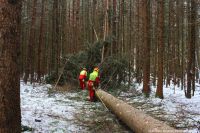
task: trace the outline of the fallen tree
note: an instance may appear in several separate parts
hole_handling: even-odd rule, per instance
[[[97,90],[96,93],[97,96],[103,104],[115,114],[136,133],[177,133],[181,133],[184,131],[178,130],[177,130],[158,120],[157,120],[150,116],[146,114],[142,111],[134,108],[121,100],[118,99],[102,90]]]

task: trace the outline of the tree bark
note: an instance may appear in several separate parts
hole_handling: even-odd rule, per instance
[[[160,121],[153,118],[154,117],[149,116],[142,111],[138,110],[124,102],[123,101],[118,99],[102,90],[97,90],[96,93],[97,97],[101,100],[101,102],[115,114],[125,123],[136,133],[140,133],[157,132],[162,133],[167,132],[182,133],[182,131],[177,130]]]
[[[116,25],[117,21],[117,1],[115,0],[113,0],[113,21],[111,22],[113,22],[112,26],[113,24],[112,31],[113,36],[112,49],[112,54],[114,54],[115,55],[117,51],[117,45],[116,47],[117,43],[116,44],[117,38],[116,40],[117,36],[117,23]]]
[[[142,89],[143,93],[144,93],[148,95],[150,92],[150,33],[149,35],[150,30],[150,26],[149,9],[149,4],[148,0],[144,0],[142,1],[143,3],[142,2],[143,7],[142,5],[143,12],[142,17],[143,25],[144,39],[143,44],[144,42],[143,46],[144,44],[143,57],[144,55],[143,62],[144,62],[143,65],[143,91]]]
[[[106,4],[105,12],[105,16],[104,20],[105,18],[104,23],[104,34],[103,41],[105,41],[107,36],[108,36],[109,28],[109,24],[108,20],[109,22],[108,18],[109,20],[108,15],[109,5],[109,1],[107,0],[105,0],[105,6]],[[105,57],[105,54],[107,50],[107,47],[105,47],[105,44],[102,49],[101,58],[101,63],[102,63]]]
[[[52,41],[51,52],[52,50],[51,55],[51,68],[52,70],[50,71],[54,71],[57,79],[58,77],[59,73],[58,75],[59,59],[59,35],[60,37],[59,28],[59,1],[57,0],[53,0],[53,4],[52,17]]]
[[[196,4],[195,0],[191,0],[191,7],[190,12],[191,10],[189,17],[189,23],[191,30],[189,36],[190,34],[189,44],[188,42],[189,48],[188,55],[188,59],[187,76],[187,91],[186,96],[187,98],[191,98],[191,90],[193,90],[193,94],[194,96],[195,86],[195,51],[196,35],[196,29],[195,31],[196,26],[195,22],[196,18]]]
[[[163,33],[164,23],[164,15],[163,4],[164,4],[163,0],[160,0],[158,5],[159,7],[158,25],[158,29],[159,27],[158,32],[158,57],[159,55],[158,62],[158,81],[157,85],[156,96],[162,99],[163,99],[163,59],[164,61],[163,57],[164,58],[163,54],[164,50],[164,40],[163,42],[164,38],[163,40],[164,36],[163,38],[164,31]]]
[[[40,28],[39,44],[38,49],[38,61],[37,76],[37,81],[40,82],[41,82],[41,64],[42,60],[41,55],[42,48],[44,44],[44,10],[45,0],[42,0],[42,6],[41,13]]]
[[[21,5],[22,1],[21,0],[13,1],[8,1],[2,0],[4,1],[0,1],[1,8],[0,9],[0,64],[0,133],[20,133],[21,131],[21,121],[20,100],[20,87],[19,82],[20,84],[19,62],[20,40],[20,31],[21,9]]]

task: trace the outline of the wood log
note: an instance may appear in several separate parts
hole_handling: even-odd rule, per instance
[[[146,114],[142,111],[134,108],[121,100],[118,99],[104,91],[100,89],[96,91],[96,95],[101,102],[116,115],[118,116],[120,120],[121,120],[128,126],[136,133],[172,133],[183,133],[183,131],[179,130],[177,130],[158,120],[157,120],[150,116]]]

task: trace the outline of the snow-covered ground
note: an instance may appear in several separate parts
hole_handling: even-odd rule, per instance
[[[48,94],[48,89],[52,86],[48,85],[44,85],[42,86],[36,85],[34,88],[31,84],[25,85],[22,81],[21,83],[21,101],[22,121],[22,125],[24,125],[28,126],[32,128],[37,132],[41,132],[56,131],[60,132],[64,129],[65,129],[69,131],[78,131],[76,125],[74,125],[72,121],[74,117],[72,113],[77,109],[73,106],[67,106],[65,105],[71,101],[65,97],[68,95],[56,94],[54,95],[56,96],[51,96],[51,94]],[[78,103],[73,103],[77,106],[81,106],[81,102],[76,102]]]
[[[100,102],[92,103],[87,100],[88,93],[87,91],[57,92],[52,92],[51,85],[39,85],[37,84],[33,85],[29,84],[25,84],[22,82],[20,83],[21,91],[21,101],[22,123],[23,126],[27,126],[33,128],[33,131],[28,131],[35,133],[71,133],[78,132],[82,133],[95,132],[111,132],[109,131],[117,132],[117,131],[126,133],[130,132],[129,129],[120,124],[114,115],[104,108]]]
[[[164,99],[162,100],[158,98],[155,98],[156,87],[151,87],[152,91],[149,98],[145,98],[142,94],[142,88],[143,88],[142,84],[140,85],[137,84],[127,92],[125,93],[122,92],[119,97],[128,102],[139,109],[141,109],[147,113],[161,120],[166,121],[170,125],[180,129],[186,129],[186,132],[196,133],[200,133],[200,85],[196,83],[196,88],[195,95],[190,99],[185,98],[184,90],[182,90],[176,86],[174,88],[173,84],[172,86],[167,88],[164,86],[163,92],[164,96]],[[134,94],[135,90],[137,92]]]
[[[51,90],[51,85],[42,85],[34,84],[36,85],[27,84],[27,85],[21,82],[21,99],[22,121],[22,125],[27,126],[34,129],[30,132],[39,133],[37,132],[46,133],[53,133],[90,132],[130,132],[130,130],[117,120],[115,116],[103,107],[100,102],[94,103],[87,101],[88,92],[86,91],[55,92]],[[124,100],[131,104],[137,108],[142,110],[156,118],[166,122],[170,125],[176,127],[180,129],[187,129],[186,133],[187,132],[194,133],[199,133],[200,127],[200,89],[199,84],[196,84],[196,88],[195,95],[190,99],[185,99],[184,91],[177,87],[176,86],[174,92],[174,87],[164,88],[164,99],[155,98],[155,94],[156,88],[152,86],[152,92],[149,98],[145,98],[141,93],[142,87],[141,85],[136,85],[127,92],[121,92],[119,98]]]

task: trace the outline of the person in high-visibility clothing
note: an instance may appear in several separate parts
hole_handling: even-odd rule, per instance
[[[95,67],[93,72],[89,75],[88,87],[89,91],[90,101],[92,102],[96,100],[95,93],[95,89],[97,89],[100,82],[99,74],[99,70],[98,67]]]
[[[80,87],[83,91],[84,90],[86,86],[86,81],[87,73],[87,69],[85,68],[83,68],[80,73],[79,77]]]

